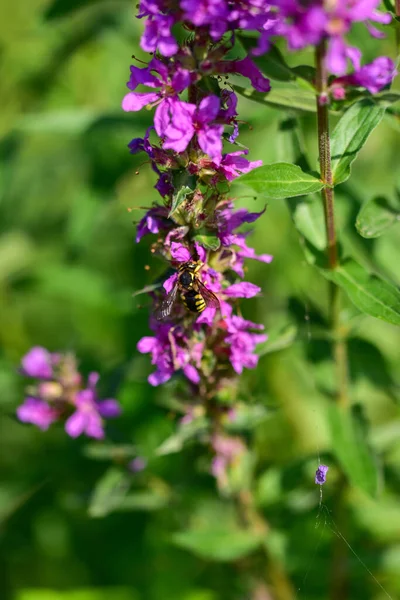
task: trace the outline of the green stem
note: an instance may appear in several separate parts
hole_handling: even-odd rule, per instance
[[[319,156],[321,179],[327,185],[322,192],[327,240],[327,252],[330,269],[335,269],[338,264],[334,206],[334,194],[330,147],[328,101],[328,75],[325,63],[326,46],[324,40],[317,46],[315,55],[316,71],[316,90]],[[334,357],[337,375],[337,400],[339,405],[345,408],[348,404],[347,390],[348,384],[348,371],[347,348],[340,321],[340,290],[334,283],[330,283],[329,296],[329,307],[331,326],[334,339]]]
[[[322,195],[324,204],[325,221],[327,238],[327,251],[330,269],[335,269],[338,265],[338,261],[335,222],[333,179],[331,165],[328,102],[328,76],[325,64],[326,45],[323,41],[316,49],[315,59],[316,65],[316,90],[319,154],[321,177],[322,181],[328,186],[323,189]],[[336,389],[337,403],[342,409],[346,409],[348,405],[348,363],[346,339],[340,321],[340,288],[331,281],[329,286],[329,301],[330,323],[334,341],[333,353],[336,371]],[[333,553],[331,571],[331,600],[346,600],[349,596],[349,583],[347,563],[347,549],[339,538],[334,538]],[[342,478],[335,511],[335,520],[340,523],[341,532],[346,528],[343,519],[345,508],[344,494],[345,490],[345,480]]]
[[[317,106],[318,139],[319,151],[319,158],[321,178],[326,185],[322,190],[322,194],[324,206],[329,265],[332,270],[337,266],[337,249],[334,210],[334,196],[330,149],[329,126],[328,101],[328,80],[327,71],[325,65],[325,42],[323,41],[316,47],[316,86],[317,94],[316,98]]]

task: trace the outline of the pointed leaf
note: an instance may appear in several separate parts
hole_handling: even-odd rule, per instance
[[[217,561],[230,561],[239,559],[247,555],[256,549],[261,544],[261,536],[247,530],[229,529],[215,528],[196,530],[188,530],[175,534],[172,539],[175,544],[192,552],[196,555],[202,558]]]
[[[291,200],[287,203],[291,212],[294,223],[300,234],[319,250],[324,250],[326,247],[326,231],[324,219],[324,214],[322,202],[320,197],[315,194]]]
[[[129,481],[127,473],[120,469],[111,467],[97,483],[93,491],[92,497],[90,501],[89,510],[89,515],[93,517],[102,517],[117,509],[123,501],[129,488]]]
[[[351,259],[349,259],[332,271],[327,269],[320,269],[325,277],[340,286],[347,294],[350,299],[360,311],[367,314],[393,324],[400,326],[400,291],[395,287],[379,277],[368,273],[362,266]]]
[[[372,496],[376,494],[377,488],[377,470],[376,463],[367,445],[366,440],[365,430],[359,416],[343,411],[336,404],[330,404],[328,412],[328,416],[331,432],[331,436],[334,452],[344,471],[352,484]]]
[[[245,88],[235,85],[233,87],[237,93],[258,103],[275,108],[288,109],[304,112],[316,112],[316,105],[315,96],[310,90],[301,88],[295,84],[284,84],[278,85],[276,82],[270,92],[266,93],[262,92],[258,92],[251,88]]]
[[[346,181],[350,175],[351,165],[366,142],[369,136],[384,116],[385,107],[376,105],[371,99],[363,99],[350,107],[341,118],[335,128],[331,137],[332,172],[335,185]]]
[[[170,211],[168,215],[168,218],[172,217],[175,212],[181,205],[186,199],[188,195],[193,193],[192,189],[186,186],[182,186],[176,194],[174,194],[172,201],[172,205]]]
[[[259,167],[243,175],[236,180],[240,183],[247,185],[260,194],[268,198],[276,198],[278,199],[304,195],[318,191],[323,187],[323,183],[313,175],[303,172],[299,166],[288,163],[276,163]]]
[[[205,229],[201,229],[193,238],[194,241],[198,242],[201,246],[207,250],[215,251],[219,248],[221,243],[219,238],[215,235]]]
[[[359,234],[365,238],[375,238],[381,235],[395,223],[400,220],[400,204],[397,212],[387,198],[380,196],[378,196],[364,203],[358,214],[356,222],[356,227]]]

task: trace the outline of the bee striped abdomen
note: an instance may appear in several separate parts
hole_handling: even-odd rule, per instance
[[[195,313],[201,313],[206,307],[206,303],[204,299],[200,293],[193,289],[186,292],[181,295],[182,300],[187,309]]]

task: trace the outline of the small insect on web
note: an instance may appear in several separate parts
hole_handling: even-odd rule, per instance
[[[322,485],[326,483],[327,475],[329,467],[325,465],[319,464],[315,474],[315,484],[320,486],[320,493],[318,513],[316,517],[316,522],[315,526],[317,529],[320,525],[320,518],[323,513],[324,517],[323,527],[321,531],[321,534],[311,557],[309,565],[302,582],[302,588],[305,584],[311,569],[311,567],[321,542],[323,532],[326,526],[328,527],[332,533],[342,541],[352,553],[358,561],[367,572],[374,582],[379,587],[389,600],[393,600],[392,596],[387,591],[379,581],[361,558],[355,551],[352,546],[341,532],[333,518],[330,510],[322,501]],[[300,594],[301,588],[299,587],[296,592],[296,599],[300,598]]]

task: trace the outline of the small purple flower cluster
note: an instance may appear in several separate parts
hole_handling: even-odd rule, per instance
[[[42,430],[47,430],[52,423],[58,421],[65,421],[65,429],[68,435],[74,438],[84,434],[89,437],[100,439],[104,437],[104,419],[118,417],[121,411],[116,399],[99,400],[96,391],[96,385],[100,376],[94,372],[90,373],[86,385],[77,369],[75,358],[68,354],[51,353],[42,347],[34,347],[22,358],[21,375],[35,379],[34,383],[27,385],[27,394],[24,403],[17,408],[17,416],[20,421],[33,424]]]

